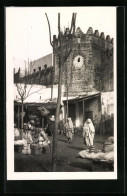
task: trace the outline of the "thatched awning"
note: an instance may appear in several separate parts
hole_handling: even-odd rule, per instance
[[[56,102],[52,102],[40,103],[26,103],[25,101],[24,106],[33,107],[31,106],[36,107],[38,107],[43,106],[48,109],[56,109]],[[14,105],[21,105],[21,102],[14,101]]]

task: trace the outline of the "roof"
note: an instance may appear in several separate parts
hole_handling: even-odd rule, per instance
[[[27,106],[32,106],[30,107],[34,106],[32,107],[38,107],[43,106],[47,109],[55,109],[56,107],[56,102],[49,101],[51,102],[43,103],[34,103],[36,102],[31,103],[33,102],[29,103],[28,102],[26,103],[25,101],[24,105]],[[21,102],[14,101],[14,104],[17,105],[21,105]]]
[[[80,102],[83,101],[96,97],[100,95],[100,92],[89,92],[91,93],[86,93],[85,95],[74,97],[68,97],[68,99],[69,103],[71,101],[76,101]],[[65,103],[67,100],[66,96],[64,100],[63,98],[63,100]]]
[[[50,102],[51,98],[51,87],[48,87],[40,85],[27,85],[26,94],[28,93],[28,97],[24,100],[24,104],[26,103],[31,104],[29,103],[33,104],[34,103],[39,104],[46,103]],[[16,103],[21,103],[21,98],[18,93],[17,88],[15,84],[14,91],[14,101],[18,102]],[[53,97],[52,102],[57,102],[57,98],[58,90],[57,85],[54,85],[53,88]],[[21,90],[22,88],[24,92],[24,87],[23,85],[25,84],[21,84]]]

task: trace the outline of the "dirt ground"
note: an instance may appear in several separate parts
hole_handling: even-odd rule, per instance
[[[66,139],[65,135],[58,135],[58,140],[57,159],[57,172],[81,172],[100,171],[110,171],[110,169],[106,166],[102,167],[101,165],[94,163],[90,160],[78,158],[76,158],[77,154],[81,151],[85,149],[86,149],[86,147],[83,143],[83,141],[82,134],[79,132],[74,135],[73,142],[70,144],[66,142]],[[42,152],[40,155],[25,155],[19,154],[15,151],[15,162],[14,160],[15,166],[15,172],[50,172],[51,170],[51,164],[52,156],[49,152],[45,153]],[[108,135],[97,135],[96,133],[94,141],[95,149],[102,149],[104,141],[110,136]],[[49,138],[52,144],[52,137],[49,137]],[[93,163],[94,165],[94,171],[93,168]]]

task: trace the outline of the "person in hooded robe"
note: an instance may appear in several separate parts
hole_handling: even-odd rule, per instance
[[[74,128],[73,123],[71,119],[72,118],[67,118],[67,123],[65,125],[66,134],[67,142],[71,143],[73,139],[74,132]]]
[[[95,129],[93,124],[91,120],[92,119],[87,119],[85,123],[84,122],[83,130],[83,134],[84,142],[88,147],[93,145],[93,142],[95,133]]]
[[[21,135],[20,136],[20,132],[18,128],[17,127],[16,122],[14,125],[14,139],[17,140],[19,139]]]
[[[55,116],[53,114],[50,118],[49,126],[50,134],[53,135],[55,128]]]

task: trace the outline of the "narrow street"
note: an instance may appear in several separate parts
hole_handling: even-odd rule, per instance
[[[86,147],[83,143],[82,133],[78,131],[74,136],[73,142],[70,144],[66,142],[66,137],[63,135],[58,135],[58,142],[57,157],[58,155],[57,162],[57,172],[79,172],[81,171],[88,172],[92,171],[92,162],[91,160],[76,158],[76,155],[81,151],[85,149]],[[42,153],[39,155],[33,156],[35,155],[24,155],[16,153],[15,154],[15,172],[50,172],[51,170],[51,165],[52,155],[48,152],[46,153]],[[94,143],[96,149],[102,149],[104,141],[108,138],[108,134],[104,136],[95,134],[95,138]],[[100,167],[97,167],[95,171],[102,171]],[[52,144],[52,137],[49,137],[49,138]]]

